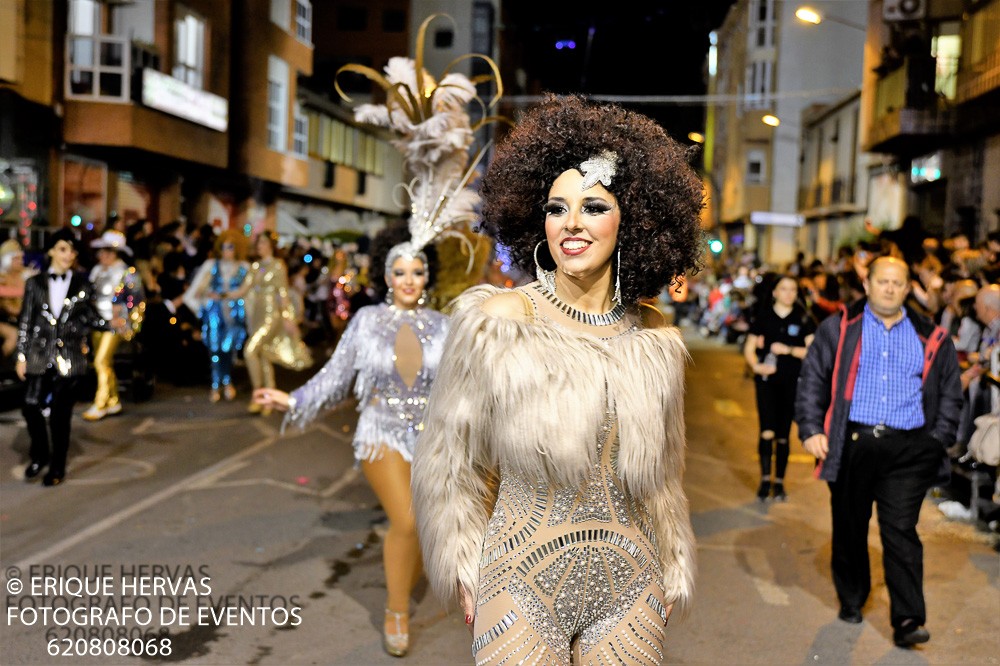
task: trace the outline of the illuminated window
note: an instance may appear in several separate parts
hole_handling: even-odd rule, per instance
[[[204,88],[206,21],[178,4],[177,9],[177,17],[174,22],[175,36],[175,51],[174,56],[175,62],[172,74],[175,78],[183,81],[196,88]]]
[[[312,44],[311,38],[312,32],[312,8],[310,0],[295,0],[295,34],[297,39],[307,44]]]
[[[274,56],[269,56],[268,63],[268,122],[267,127],[268,145],[271,149],[281,152],[286,151],[287,141],[287,132],[289,69],[287,63]]]

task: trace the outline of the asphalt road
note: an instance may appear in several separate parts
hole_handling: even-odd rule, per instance
[[[153,401],[127,406],[123,415],[93,424],[75,418],[68,481],[54,489],[21,481],[29,444],[17,411],[0,414],[0,562],[7,610],[0,632],[0,664],[133,664],[139,651],[145,661],[191,664],[401,664],[381,651],[380,637],[384,587],[381,570],[380,523],[384,517],[362,477],[353,467],[350,443],[355,415],[351,405],[337,410],[308,431],[280,433],[280,418],[248,416],[243,402],[208,404],[206,390],[159,387]],[[827,488],[809,477],[813,465],[796,444],[787,479],[787,504],[757,504],[756,422],[752,388],[737,350],[694,338],[687,390],[688,464],[686,482],[699,551],[698,591],[690,617],[669,623],[669,663],[780,664],[829,663],[939,664],[1000,662],[1000,562],[988,536],[968,524],[947,521],[928,499],[921,520],[931,643],[907,652],[893,647],[875,523],[871,540],[874,590],[861,626],[837,621],[837,604],[829,575],[830,531]],[[415,597],[410,664],[469,664],[471,640],[458,612],[447,613],[421,585]],[[82,590],[83,600],[73,598],[76,575],[104,586]],[[67,600],[101,616],[42,610],[64,606]],[[282,377],[287,388],[305,379],[305,374]],[[169,655],[148,655],[169,640]],[[64,588],[44,588],[47,576]],[[119,626],[128,611],[136,617]]]

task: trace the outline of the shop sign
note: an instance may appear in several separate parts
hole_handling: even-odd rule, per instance
[[[786,226],[797,227],[803,226],[804,222],[804,216],[800,214],[790,213],[784,213],[765,211],[752,211],[750,217],[751,224],[758,225]]]
[[[227,130],[228,122],[228,103],[227,99],[189,85],[180,80],[155,70],[147,68],[143,70],[142,101],[144,105],[185,119],[198,124],[223,132]]]

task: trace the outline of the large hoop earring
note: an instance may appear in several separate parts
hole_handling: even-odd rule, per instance
[[[534,250],[534,259],[536,266],[536,277],[540,284],[552,295],[556,295],[555,275],[555,271],[550,271],[543,268],[540,263],[538,257],[538,248],[547,242],[543,240],[537,244]]]
[[[621,264],[620,253],[620,245],[617,251],[616,269],[615,288],[612,300],[617,303],[621,303],[622,301],[620,281]]]
[[[387,305],[393,305],[394,301],[394,289],[390,286],[387,291],[385,301]]]

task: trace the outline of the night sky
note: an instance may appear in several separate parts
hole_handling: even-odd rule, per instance
[[[708,32],[720,26],[733,0],[608,1],[600,3],[560,0],[504,0],[506,42],[522,50],[521,58],[528,76],[528,94],[536,94],[544,91],[601,94],[648,95],[705,94],[705,84],[703,71],[708,45]],[[676,138],[685,140],[688,132],[703,129],[703,106],[653,105],[629,105],[656,119]],[[556,41],[575,41],[576,49],[556,49]],[[586,45],[588,32],[592,26],[595,30],[588,58]]]

